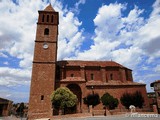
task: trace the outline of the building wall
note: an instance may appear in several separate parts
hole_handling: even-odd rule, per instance
[[[60,73],[58,73],[57,78],[57,79],[64,80],[62,79],[67,79],[69,77],[79,77],[83,78],[83,75],[86,81],[92,81],[90,80],[99,81],[105,82],[114,81],[124,82],[128,81],[133,82],[132,75],[132,74],[131,70],[126,69],[124,68],[112,67],[106,66],[108,67],[92,66],[86,66],[82,67],[78,66],[61,66],[56,69],[59,69]]]
[[[51,5],[49,5],[45,10],[41,11],[39,11],[39,17],[37,25],[36,38],[35,42],[34,57],[33,61],[32,74],[30,92],[29,106],[28,117],[29,120],[35,119],[37,118],[48,117],[52,116],[52,104],[50,98],[51,93],[52,93],[55,88],[55,81],[56,67],[57,53],[57,49],[58,29],[58,21],[59,23],[58,16],[58,12],[55,12]],[[43,19],[44,16],[44,21]]]
[[[63,70],[62,68],[60,74],[61,76],[63,71],[64,74],[65,72],[65,76],[61,77],[63,76],[59,77],[64,79],[57,80],[57,84],[56,85],[57,87],[66,86],[66,87],[71,84],[75,84],[79,86],[81,89],[82,95],[81,106],[82,112],[86,112],[89,110],[88,109],[87,105],[83,104],[83,98],[90,94],[94,94],[98,93],[100,97],[105,93],[107,92],[116,98],[118,98],[119,102],[120,103],[120,97],[125,93],[133,93],[137,91],[139,91],[141,92],[143,96],[145,101],[144,106],[145,108],[149,108],[149,104],[145,86],[145,84],[134,83],[133,81],[132,74],[131,70],[123,68],[121,68],[113,66],[102,67],[98,66],[87,66],[87,65],[82,67],[72,66],[66,65],[68,66],[63,66]],[[101,103],[94,108],[96,110],[103,110],[103,106]],[[118,109],[125,108],[120,104],[119,104]],[[92,79],[91,74],[95,75],[94,76],[92,81]],[[85,77],[84,78],[86,79],[82,79],[83,73]],[[59,66],[59,70],[61,68],[62,66]],[[75,76],[71,77],[71,75],[72,74]],[[112,79],[111,76],[110,76],[112,73]],[[90,88],[93,86],[93,89]]]
[[[69,83],[61,83],[60,86],[62,87],[66,86],[66,87],[71,84],[76,84],[80,86],[82,93],[82,99],[81,104],[82,104],[81,106],[82,112],[88,112],[88,107],[83,102],[83,97],[84,99],[87,95],[92,94],[93,94],[93,91],[95,95],[97,93],[99,96],[100,97],[101,97],[107,92],[119,100],[118,110],[119,109],[121,109],[125,108],[120,102],[120,98],[123,94],[127,92],[128,93],[133,93],[137,91],[140,91],[141,92],[143,97],[144,97],[144,104],[143,108],[147,108],[147,110],[149,110],[149,106],[148,97],[147,97],[145,85],[127,85],[123,86],[125,85],[120,86],[122,85],[114,86],[115,85],[111,86],[98,86],[94,85],[94,89],[92,91],[91,86],[86,86],[86,84],[85,83],[81,83],[69,82],[71,83],[67,82]],[[94,110],[103,110],[103,106],[101,102],[100,104],[94,107]]]
[[[13,102],[9,100],[2,98],[0,98],[0,116],[8,116],[11,110],[12,104]]]

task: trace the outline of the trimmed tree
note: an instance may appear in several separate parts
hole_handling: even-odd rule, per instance
[[[120,100],[122,105],[125,106],[126,110],[127,108],[128,110],[130,105],[134,105],[133,102],[134,104],[132,95],[128,93],[124,93],[121,97]]]
[[[131,105],[134,105],[136,107],[142,108],[144,103],[144,99],[140,91],[136,91],[136,92],[131,94],[127,93],[125,93],[121,96],[120,100],[122,105],[126,107],[125,108],[129,109],[130,104]]]
[[[144,97],[143,99],[142,95],[140,91],[136,91],[133,95],[133,99],[135,107],[137,107],[142,108],[144,103]]]
[[[55,109],[59,109],[62,110],[62,114],[65,114],[65,108],[70,108],[75,106],[78,100],[76,95],[66,87],[61,87],[57,89],[55,89],[57,90],[53,92],[51,96],[51,100],[53,105]]]
[[[115,98],[108,93],[105,93],[101,98],[101,100],[103,104],[105,107],[106,109],[106,107],[110,109],[115,109],[115,107],[117,107],[119,103],[117,98]]]
[[[90,94],[88,95],[86,96],[88,97],[83,98],[84,104],[85,104],[89,107],[91,104],[92,106],[93,107],[99,104],[100,102],[100,98],[98,94]]]

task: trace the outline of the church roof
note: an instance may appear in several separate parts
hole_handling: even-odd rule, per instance
[[[74,60],[67,60],[65,61],[58,61],[58,64],[61,66],[79,66],[84,67],[89,66],[93,66],[108,67],[116,67],[127,68],[122,65],[116,62],[112,61],[88,61]]]
[[[0,97],[0,104],[2,104],[11,102],[13,101],[3,98]]]
[[[52,12],[55,11],[50,3],[44,10],[44,11],[48,11]]]

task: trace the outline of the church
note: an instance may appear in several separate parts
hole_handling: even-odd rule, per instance
[[[76,113],[88,113],[88,106],[84,104],[83,100],[88,94],[97,93],[100,97],[107,92],[119,100],[120,103],[120,98],[124,93],[132,93],[136,91],[140,91],[144,98],[144,107],[149,107],[146,91],[146,85],[141,83],[134,82],[132,76],[132,70],[116,62],[112,61],[91,61],[69,60],[57,61],[58,37],[59,13],[54,10],[50,3],[44,10],[38,11],[39,15],[37,25],[34,53],[31,83],[30,90],[29,109],[28,116],[29,120],[37,118],[49,117],[53,116],[54,111],[52,105],[50,96],[53,91],[60,87],[68,87],[76,96],[77,94],[78,102],[76,108]],[[103,106],[101,102],[100,104],[93,109],[98,110],[103,110]],[[123,105],[119,104],[118,108],[120,109],[125,107]]]

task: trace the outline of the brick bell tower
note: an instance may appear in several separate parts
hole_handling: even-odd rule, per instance
[[[28,115],[29,120],[31,120],[37,118],[48,117],[52,116],[52,106],[50,98],[50,96],[53,91],[55,87],[55,78],[56,68],[57,52],[57,48],[58,30],[58,26],[59,20],[58,13],[57,11],[56,13],[50,3],[43,11],[38,11],[39,15],[37,26],[36,36],[34,54],[31,83],[30,92],[29,108]]]

